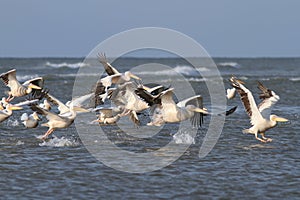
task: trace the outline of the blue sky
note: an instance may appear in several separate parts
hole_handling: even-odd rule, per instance
[[[156,0],[146,1],[136,0],[118,1],[114,0],[104,1],[88,0],[84,1],[58,0],[45,1],[35,0],[0,0],[0,57],[35,57],[48,56],[69,57],[86,56],[97,44],[113,35],[126,30],[139,27],[161,27],[173,29],[181,32],[191,37],[201,44],[211,56],[220,57],[287,57],[300,56],[300,24],[300,1],[294,0],[277,1],[273,0],[253,0],[249,1],[231,0],[182,1]]]

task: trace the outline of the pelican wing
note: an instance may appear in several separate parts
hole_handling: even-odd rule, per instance
[[[156,104],[161,104],[161,100],[160,100],[159,96],[154,96],[149,92],[142,87],[138,87],[135,91],[135,95],[136,94],[150,106],[152,106]]]
[[[240,96],[242,102],[246,111],[250,118],[251,124],[253,125],[258,123],[263,120],[264,120],[257,106],[253,96],[251,92],[242,84],[239,82],[242,82],[238,80],[234,77],[230,80],[232,85],[236,89]]]
[[[22,84],[25,86],[29,86],[27,85],[32,84],[38,86],[42,88],[44,85],[44,79],[42,77],[38,77],[28,80]]]
[[[98,54],[99,60],[99,62],[104,66],[105,70],[108,75],[112,75],[120,73],[117,69],[116,69],[107,61],[106,56],[103,52],[102,54],[100,53]]]
[[[49,121],[52,120],[62,121],[64,119],[59,116],[53,113],[42,108],[35,104],[31,104],[30,108],[34,111],[41,115],[47,116],[46,117]]]
[[[264,100],[258,105],[258,108],[264,118],[269,118],[270,115],[274,105],[278,102],[279,98],[280,99],[278,95],[277,95],[271,90],[267,88],[260,82],[258,82],[258,88],[259,88],[261,92],[259,97]]]
[[[16,76],[16,69],[13,69],[9,71],[1,74],[0,77],[3,82],[6,86],[11,87],[11,83],[15,81],[18,82]]]
[[[75,98],[70,101],[69,100],[66,104],[66,106],[70,107],[71,105],[79,107],[83,107],[85,101],[86,102],[88,100],[90,100],[94,95],[94,93],[89,93],[91,94],[88,94],[78,97]]]
[[[48,93],[45,96],[49,102],[52,102],[53,104],[58,106],[58,110],[60,111],[60,114],[64,114],[65,113],[70,112],[69,106],[68,108],[66,105],[56,98]]]
[[[203,107],[203,99],[201,95],[197,95],[183,100],[177,103],[177,106],[182,107],[186,107],[188,105],[194,105],[194,106],[202,109]],[[204,115],[203,113],[195,112],[193,117],[190,120],[192,125],[196,127],[201,127],[204,121]]]

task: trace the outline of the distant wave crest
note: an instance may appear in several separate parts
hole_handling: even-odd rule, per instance
[[[73,63],[65,63],[67,62],[60,63],[56,64],[58,63],[45,62],[47,63],[44,65],[55,68],[59,68],[66,67],[75,69],[78,68],[87,66],[89,65],[83,62]]]
[[[224,67],[225,67],[240,68],[241,66],[241,65],[235,62],[221,62],[217,64],[217,66]]]
[[[200,75],[199,72],[207,71],[210,70],[204,67],[198,68],[196,69],[190,66],[186,66],[184,65],[182,66],[176,66],[176,67],[172,69],[168,69],[159,71],[145,71],[139,72],[136,74],[147,75],[167,75],[174,76],[178,74],[180,74],[188,76],[198,76]]]

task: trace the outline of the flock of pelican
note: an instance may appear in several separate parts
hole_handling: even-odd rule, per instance
[[[44,140],[57,129],[68,128],[74,121],[78,113],[83,112],[97,112],[97,118],[92,122],[115,125],[121,117],[128,116],[135,126],[139,126],[140,122],[138,114],[149,109],[151,121],[146,125],[151,126],[161,126],[167,123],[174,123],[184,121],[189,119],[194,127],[198,128],[202,126],[205,116],[212,115],[203,105],[203,97],[198,95],[184,99],[176,103],[174,99],[174,88],[166,87],[158,84],[146,85],[142,84],[141,78],[129,71],[121,73],[107,61],[105,54],[99,54],[99,61],[104,66],[107,76],[100,79],[96,84],[95,88],[89,94],[76,98],[64,103],[52,95],[49,90],[44,87],[44,80],[41,76],[27,81],[22,84],[16,79],[16,69],[0,74],[0,78],[7,87],[9,87],[8,97],[3,97],[0,103],[0,122],[4,121],[12,115],[14,110],[21,110],[24,106],[28,106],[32,109],[32,114],[23,113],[21,117],[22,122],[26,128],[37,128],[43,116],[48,120],[40,126],[45,126],[49,129],[42,135],[40,139]],[[271,142],[272,139],[265,137],[265,131],[276,126],[277,122],[285,122],[289,120],[271,114],[272,107],[279,100],[279,96],[259,82],[257,87],[261,90],[260,98],[264,100],[258,105],[257,105],[251,92],[244,86],[243,82],[232,75],[230,82],[233,88],[227,90],[227,99],[233,99],[237,92],[250,118],[251,128],[243,130],[243,133],[249,133],[254,134],[256,139],[262,142]],[[20,97],[27,97],[26,100],[16,104],[11,104],[12,100]],[[83,106],[83,102],[88,100],[94,101],[93,107],[89,107]],[[111,101],[114,107],[100,107],[106,101]],[[236,110],[236,106],[224,113],[218,114],[230,115]],[[57,108],[58,112],[51,110],[54,105]]]

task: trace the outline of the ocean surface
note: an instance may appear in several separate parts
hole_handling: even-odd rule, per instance
[[[154,152],[171,141],[180,144],[192,143],[183,153],[180,157],[166,166],[156,170],[143,173],[131,173],[113,168],[101,161],[88,150],[82,140],[82,134],[78,134],[74,124],[66,129],[56,130],[46,141],[42,141],[37,138],[47,131],[47,127],[38,127],[34,129],[25,129],[20,120],[20,115],[24,112],[30,113],[30,109],[26,107],[21,111],[17,111],[6,121],[0,123],[0,199],[187,199],[299,199],[300,195],[299,187],[300,183],[300,124],[299,120],[300,108],[300,58],[214,58],[223,79],[225,88],[230,87],[228,80],[232,74],[243,80],[258,101],[258,90],[255,82],[260,81],[273,90],[280,96],[280,100],[274,108],[273,113],[289,119],[289,123],[280,124],[265,134],[274,141],[264,144],[257,141],[253,135],[242,134],[243,129],[250,128],[249,120],[238,97],[227,102],[228,108],[238,105],[236,112],[226,118],[222,133],[213,149],[207,156],[200,158],[199,152],[211,118],[206,117],[202,128],[196,131],[196,136],[190,135],[188,129],[182,134],[177,134],[178,124],[166,124],[154,137],[142,138],[135,138],[134,133],[144,131],[151,133],[151,129],[145,126],[149,119],[146,115],[139,115],[142,123],[140,128],[136,128],[129,122],[123,122],[129,135],[121,132],[114,125],[101,127],[97,124],[91,124],[87,126],[101,128],[112,142],[125,151],[135,152],[143,157],[143,153]],[[86,66],[82,58],[0,58],[0,74],[13,68],[17,69],[17,77],[20,82],[36,77],[41,76],[45,78],[45,86],[49,89],[51,94],[65,102],[71,99],[74,82],[78,71]],[[112,63],[119,71],[124,72],[137,66],[149,63],[159,63],[170,67],[170,69],[158,70],[151,70],[151,66],[146,66],[148,70],[136,71],[137,75],[149,80],[174,87],[179,91],[185,90],[176,75],[181,73],[191,85],[195,92],[203,96],[204,106],[210,109],[210,99],[205,79],[184,60],[173,58],[121,58]],[[0,83],[0,93],[5,97],[7,89],[4,84]],[[210,69],[204,65],[199,67],[199,71],[208,72]],[[101,139],[90,141],[97,145],[103,145]],[[128,162],[128,166],[140,165],[133,160]],[[122,164],[117,158],[114,163],[122,169]],[[94,77],[100,77],[100,74],[90,74],[85,78]],[[15,98],[14,104],[22,100]],[[96,67],[103,68],[99,62]]]

